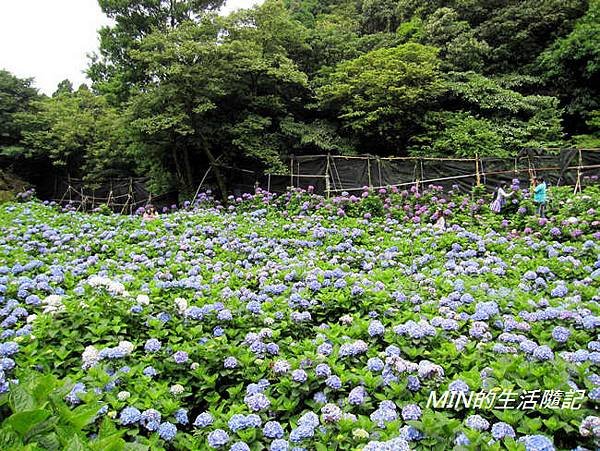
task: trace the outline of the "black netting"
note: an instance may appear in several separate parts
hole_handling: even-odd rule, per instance
[[[457,185],[467,190],[479,182],[490,189],[518,178],[524,186],[534,176],[542,176],[552,185],[576,185],[578,180],[584,185],[597,182],[600,171],[600,151],[567,149],[551,153],[527,148],[515,158],[481,158],[477,165],[475,159],[438,159],[358,157],[332,156],[292,156],[287,163],[290,173],[286,175],[270,175],[262,172],[230,167],[218,167],[227,185],[228,193],[236,196],[254,191],[258,187],[282,194],[291,186],[304,188],[313,187],[317,194],[336,194],[344,191],[353,192],[362,190],[364,186],[379,187],[393,186],[406,187],[415,183],[442,185],[447,188]],[[140,178],[114,179],[92,186],[79,179],[65,178],[55,178],[54,183],[54,195],[49,197],[64,204],[71,203],[84,210],[90,210],[106,204],[115,211],[133,212],[141,206],[151,203],[159,208],[177,203],[178,192],[155,194],[148,189],[148,179]],[[216,194],[220,194],[214,171],[210,171],[202,181],[200,188],[203,192],[210,189]]]

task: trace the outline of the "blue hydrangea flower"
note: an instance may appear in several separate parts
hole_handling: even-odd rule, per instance
[[[230,447],[230,451],[250,451],[250,447],[244,442],[240,441],[235,443]]]
[[[82,402],[80,398],[79,399],[79,394],[84,394],[86,393],[85,389],[85,385],[82,383],[76,383],[71,390],[69,394],[66,395],[65,400],[71,405],[76,405]],[[0,380],[3,379],[1,376]]]
[[[422,414],[421,410],[419,406],[415,404],[409,404],[404,407],[403,408],[401,413],[403,420],[407,421],[410,420],[419,420]]]
[[[313,429],[315,429],[320,423],[318,415],[313,412],[307,412],[300,417],[297,422],[298,426],[307,426]]]
[[[568,289],[564,284],[561,283],[551,290],[551,296],[557,298],[563,298],[567,295],[569,290]]]
[[[187,362],[189,358],[188,353],[184,351],[178,351],[173,354],[173,359],[177,364],[181,364]]]
[[[469,446],[471,442],[463,432],[460,432],[455,439],[455,444],[458,446],[465,446],[463,447]]]
[[[158,429],[158,434],[160,438],[166,441],[170,441],[174,439],[176,435],[177,431],[177,427],[173,424],[169,422],[164,422],[162,423],[161,423]]]
[[[121,425],[128,425],[135,424],[139,422],[141,418],[141,412],[137,408],[133,407],[125,407],[121,412],[119,418]]]
[[[342,381],[341,380],[338,376],[334,375],[333,375],[328,378],[325,382],[327,386],[328,387],[334,390],[338,390],[340,389],[342,385]]]
[[[213,424],[214,420],[212,416],[209,412],[203,412],[197,416],[193,424],[194,426],[199,427],[206,427],[212,424]]]
[[[326,378],[330,376],[331,375],[331,371],[330,367],[326,364],[320,364],[315,368],[315,372],[317,376],[317,377]]]
[[[314,394],[313,398],[314,402],[315,402],[319,404],[323,404],[327,403],[327,396],[322,392],[318,392]]]
[[[482,431],[489,429],[489,422],[485,419],[479,415],[472,415],[467,417],[465,421],[465,425],[470,428],[475,430]]]
[[[526,435],[526,436],[519,438],[518,442],[523,444],[527,451],[555,451],[555,448],[552,442],[548,437],[541,435]]]
[[[189,423],[188,415],[188,411],[184,408],[180,408],[175,412],[174,416],[178,424],[185,425]]]
[[[145,376],[152,377],[157,375],[158,374],[156,370],[151,366],[147,366],[149,367],[144,368],[144,370],[142,371]]]
[[[410,391],[414,392],[419,391],[421,387],[421,383],[418,377],[411,375],[410,374],[407,378],[407,387]]]
[[[230,438],[226,431],[221,429],[217,429],[208,434],[208,443],[211,448],[219,448],[223,446],[229,442]]]
[[[463,381],[464,380],[458,379],[449,384],[448,389],[449,391],[454,392],[458,392],[469,393],[470,389],[468,385]]]
[[[300,369],[299,369],[292,371],[291,377],[294,382],[302,383],[306,381],[307,379],[307,374],[304,370]]]
[[[290,440],[294,443],[299,443],[314,436],[314,428],[307,426],[299,426],[295,429],[293,429],[290,435]]]
[[[348,399],[349,404],[354,405],[360,405],[364,403],[367,395],[367,393],[363,386],[359,386],[354,388],[349,392]]]
[[[385,328],[381,321],[377,320],[372,320],[374,321],[371,321],[368,327],[368,332],[371,337],[380,336],[384,334],[385,332]]]
[[[516,437],[515,432],[512,426],[503,422],[499,422],[492,425],[491,433],[494,439],[498,440],[502,440],[506,437],[514,438]]]
[[[376,372],[380,372],[384,367],[384,362],[379,358],[377,357],[373,357],[375,358],[370,358],[367,362],[367,367],[369,371]]]
[[[570,330],[566,328],[561,326],[558,326],[553,329],[552,334],[553,339],[559,343],[563,343],[567,342],[571,334]]]
[[[268,438],[275,439],[279,439],[283,438],[284,434],[284,430],[280,423],[276,421],[269,421],[264,425],[263,430],[263,435]]]
[[[272,451],[289,451],[289,442],[283,439],[277,439],[273,441],[269,450]]]
[[[233,369],[237,367],[238,366],[238,362],[236,358],[231,356],[229,357],[227,357],[224,361],[224,368],[229,369]]]
[[[271,404],[269,399],[265,395],[261,393],[257,393],[252,395],[246,395],[244,399],[245,404],[249,407],[251,411],[257,412],[268,408]]]
[[[554,354],[550,347],[546,345],[544,345],[537,347],[533,352],[533,357],[541,361],[549,360],[553,360],[554,358]]]
[[[161,413],[154,409],[147,409],[141,413],[140,424],[150,431],[156,431],[159,427],[161,423]]]
[[[16,343],[11,341],[7,341],[9,342],[0,343],[0,357],[9,357],[13,355],[19,351],[19,345]]]

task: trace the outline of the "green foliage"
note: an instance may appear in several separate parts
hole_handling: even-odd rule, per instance
[[[84,449],[97,450],[119,450],[125,448],[125,441],[121,438],[125,431],[118,431],[109,419],[102,420],[97,437],[92,440],[87,439],[87,434],[96,420],[101,406],[90,394],[82,395],[87,401],[75,408],[68,407],[64,399],[74,385],[67,380],[60,381],[53,375],[30,374],[22,379],[18,385],[11,385],[9,394],[3,395],[0,399],[1,408],[8,411],[0,426],[0,448],[5,449],[51,449],[80,450]]]
[[[54,165],[73,175],[85,177],[92,180],[97,180],[126,170],[129,164],[126,152],[128,143],[125,129],[126,125],[117,110],[109,105],[104,97],[95,95],[82,85],[76,92],[70,92],[66,89],[60,90],[51,98],[43,98],[34,104],[35,112],[22,113],[17,116],[22,129],[22,143],[30,154],[46,158]]]
[[[588,9],[585,15],[578,20],[570,34],[556,41],[540,55],[539,62],[540,70],[556,94],[566,107],[572,128],[578,133],[589,132],[585,121],[591,111],[600,109],[600,0],[590,0]]]
[[[21,138],[21,128],[16,116],[20,113],[31,111],[34,103],[39,97],[37,90],[32,87],[33,79],[21,79],[4,70],[0,70],[0,155],[14,155],[23,152],[19,145]]]
[[[590,134],[580,135],[574,136],[574,140],[576,144],[579,148],[600,148],[600,110],[596,110],[591,112],[590,112],[588,116],[589,118],[586,122],[589,128]]]
[[[439,113],[430,113],[427,118],[426,127],[427,133],[423,136],[415,138],[413,146],[413,154],[426,156],[455,154],[462,157],[487,156],[505,157],[509,154],[503,147],[503,139],[498,128],[489,119],[480,119],[463,112],[454,113],[450,112],[441,112]]]
[[[350,61],[339,64],[327,80],[317,91],[322,106],[335,112],[338,116],[353,133],[366,135],[377,135],[389,143],[390,147],[401,146],[408,137],[413,124],[437,99],[443,90],[436,48],[410,43],[391,48],[375,50]]]

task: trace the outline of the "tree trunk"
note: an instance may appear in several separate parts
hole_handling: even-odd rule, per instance
[[[172,146],[172,157],[174,161],[177,177],[178,181],[181,181],[182,177],[182,173],[181,166],[179,159],[177,155],[177,147],[175,143],[173,143]]]
[[[193,173],[189,157],[189,152],[187,146],[183,148],[183,160],[185,169],[186,183],[186,190],[190,190],[193,189]]]
[[[227,188],[226,181],[218,165],[218,161],[211,152],[210,147],[206,140],[202,137],[202,148],[208,160],[213,172],[214,172],[218,187],[221,192],[221,199],[225,202],[227,195]]]

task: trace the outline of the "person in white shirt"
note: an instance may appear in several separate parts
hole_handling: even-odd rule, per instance
[[[502,209],[506,203],[506,199],[510,197],[514,194],[514,191],[508,192],[506,191],[507,187],[507,183],[504,183],[498,188],[495,200],[490,205],[491,210],[495,213],[500,213]]]

